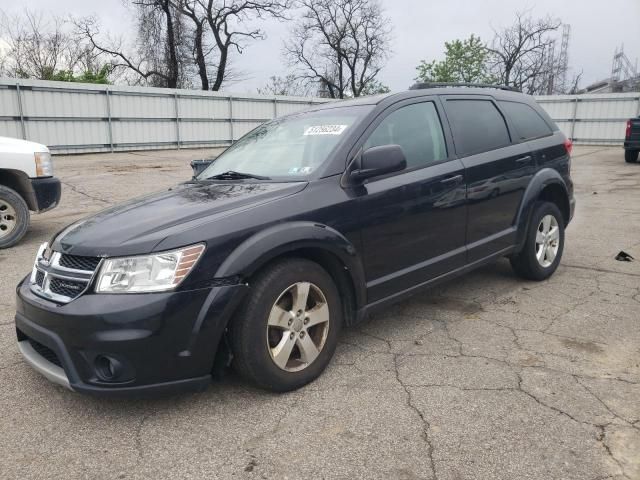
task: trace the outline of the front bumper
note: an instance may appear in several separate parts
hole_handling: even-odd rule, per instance
[[[78,392],[111,396],[181,391],[199,391],[207,387],[211,380],[211,373],[217,348],[229,318],[248,289],[246,285],[225,286],[178,292],[143,294],[86,294],[67,304],[59,305],[35,295],[29,288],[29,279],[25,278],[17,288],[17,308],[15,320],[20,351],[31,366],[50,380]],[[111,378],[105,378],[104,358],[109,359],[115,373]]]
[[[55,207],[59,204],[61,197],[61,183],[59,179],[55,177],[46,177],[44,178],[31,178],[26,191],[20,192],[23,196],[30,210],[38,212],[43,212],[51,209]]]

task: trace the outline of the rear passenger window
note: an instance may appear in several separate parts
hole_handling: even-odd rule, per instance
[[[517,102],[503,101],[499,101],[499,105],[512,122],[521,141],[546,136],[551,134],[552,130],[538,113],[529,105]]]
[[[407,168],[414,168],[439,162],[447,158],[446,146],[442,128],[436,108],[432,102],[423,102],[402,107],[388,115],[376,128],[364,144],[365,150],[373,147],[394,144],[401,146],[404,152],[407,163]]]
[[[447,100],[446,105],[448,117],[453,131],[456,150],[459,155],[467,155],[489,151],[511,144],[507,127],[503,117],[494,104],[488,100],[468,100]]]

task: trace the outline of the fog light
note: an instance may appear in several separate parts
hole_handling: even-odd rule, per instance
[[[118,360],[102,355],[98,355],[94,361],[96,374],[99,379],[105,381],[112,381],[116,379],[121,374],[123,369],[121,364]]]

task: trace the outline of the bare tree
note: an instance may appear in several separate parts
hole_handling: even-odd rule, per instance
[[[267,84],[257,89],[258,94],[267,95],[278,95],[301,96],[309,96],[313,94],[313,86],[303,79],[297,78],[295,74],[289,74],[283,77],[279,76],[271,76]]]
[[[304,13],[292,31],[291,39],[285,44],[285,54],[291,65],[297,68],[298,77],[319,84],[319,91],[332,98],[358,97],[367,91],[376,79],[389,54],[390,27],[389,22],[377,0],[299,0]]]
[[[562,22],[547,17],[539,19],[533,19],[528,12],[516,13],[516,20],[511,26],[494,31],[495,35],[492,43],[488,48],[490,55],[489,62],[491,71],[502,84],[513,86],[527,93],[539,93],[543,87],[544,79],[548,77],[555,63],[549,61],[554,43],[554,35],[560,26]]]
[[[176,88],[189,85],[190,67],[191,61],[188,53],[190,32],[184,25],[182,14],[175,9],[171,0],[132,0],[131,5],[134,9],[137,25],[137,35],[134,46],[126,44],[122,38],[112,38],[102,33],[99,21],[94,17],[87,17],[75,21],[78,38],[84,39],[98,52],[111,59],[114,68],[134,73],[134,82],[163,87]]]
[[[48,80],[54,79],[57,72],[75,72],[82,64],[81,59],[87,60],[88,56],[85,46],[74,41],[67,21],[61,17],[25,10],[22,16],[10,16],[0,11],[0,36],[6,44],[5,54],[2,62],[4,74],[18,77]]]
[[[291,0],[198,0],[204,11],[205,18],[217,49],[218,58],[211,89],[215,91],[219,90],[224,82],[232,49],[241,54],[247,41],[265,38],[265,32],[259,28],[246,28],[247,23],[252,19],[269,17],[281,19],[285,19],[285,13],[291,6]]]

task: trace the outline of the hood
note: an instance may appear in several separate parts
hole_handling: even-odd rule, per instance
[[[71,225],[58,234],[52,244],[54,250],[76,255],[95,256],[114,256],[144,254],[152,251],[157,244],[170,235],[174,235],[226,216],[236,214],[248,208],[294,194],[305,188],[307,182],[283,183],[255,183],[235,182],[233,183],[185,183],[164,191],[138,198],[105,210]]]
[[[35,152],[48,152],[49,150],[45,145],[34,142],[14,138],[4,137],[0,137],[0,150],[4,153],[26,153],[31,154]]]

